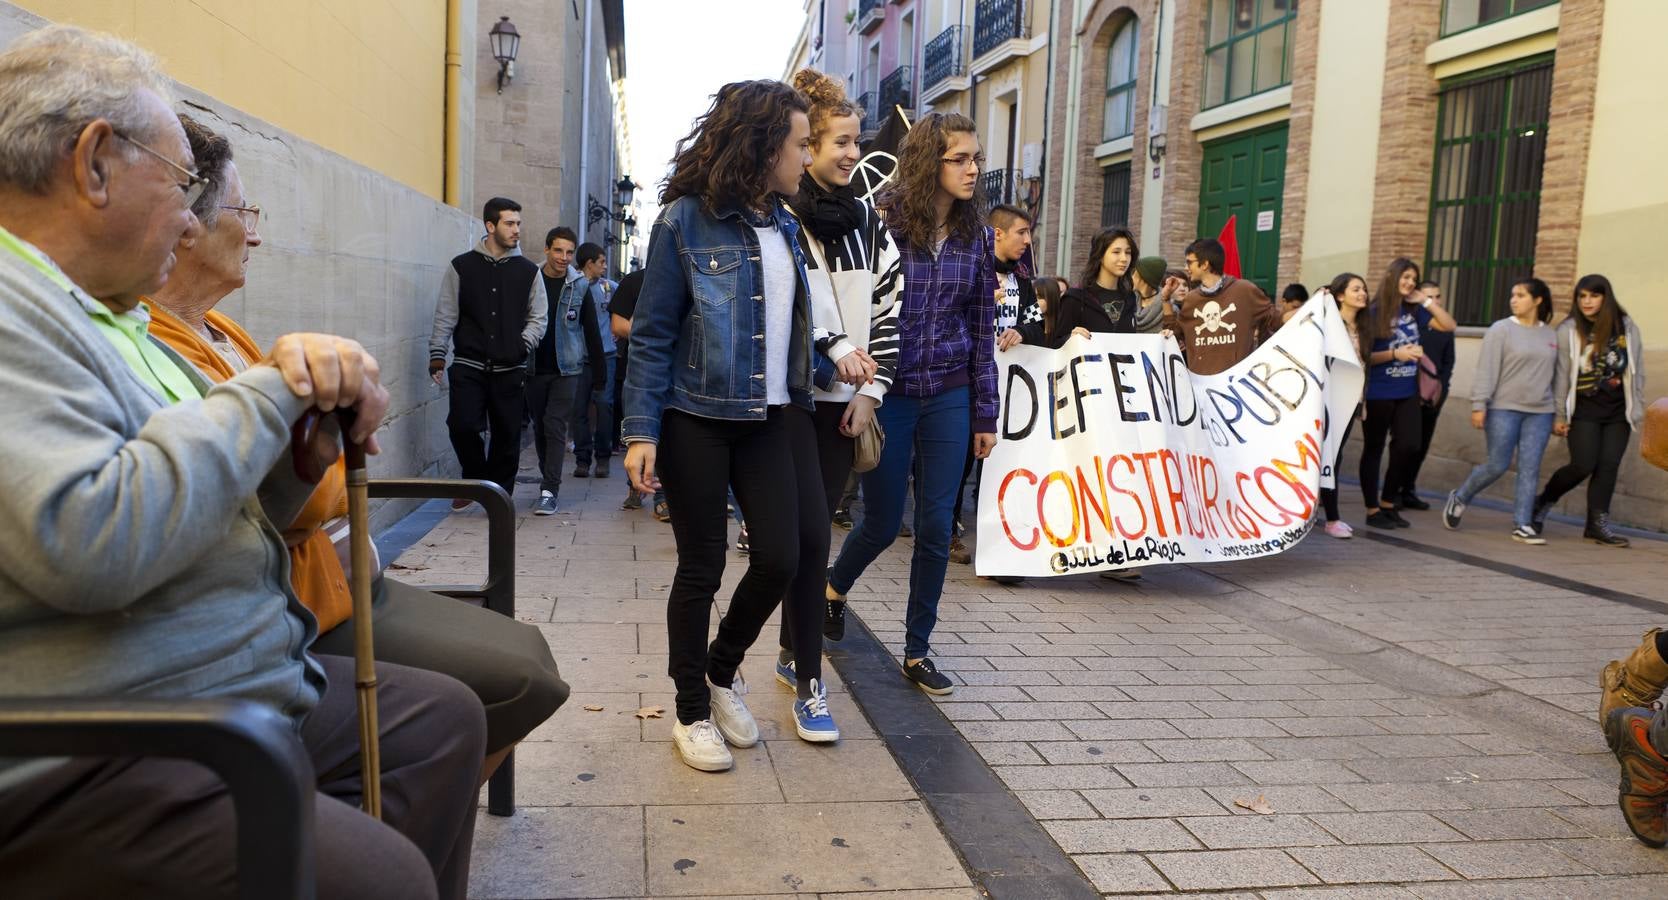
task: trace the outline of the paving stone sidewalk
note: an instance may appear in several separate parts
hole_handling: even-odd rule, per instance
[[[936,661],[960,686],[937,706],[1102,894],[1225,897],[1662,897],[1668,890],[1668,853],[1646,849],[1628,835],[1615,806],[1615,766],[1595,726],[1596,669],[1668,615],[1404,546],[1361,537],[1344,543],[1316,534],[1283,556],[1216,566],[1156,568],[1137,586],[1080,576],[1001,586],[952,565],[935,640]],[[786,691],[771,679],[772,627],[744,668],[765,740],[724,776],[686,770],[669,745],[670,719],[636,719],[639,706],[672,707],[665,662],[664,597],[676,560],[669,528],[642,512],[618,511],[625,487],[617,469],[609,481],[568,480],[560,516],[528,517],[529,486],[518,492],[520,615],[545,630],[575,697],[519,751],[517,817],[480,817],[471,892],[475,897],[806,896],[979,897],[954,848],[831,669],[832,706],[846,738],[836,748],[811,748],[793,735]],[[1504,515],[1474,507],[1461,533],[1443,532],[1432,511],[1392,537],[1632,592],[1661,558],[1657,544],[1621,551],[1576,543],[1567,526],[1553,524],[1549,548],[1519,548],[1504,537]],[[397,561],[397,576],[437,584],[481,573],[484,517],[453,514]],[[910,541],[889,549],[852,592],[853,609],[891,652],[899,651]],[[734,556],[726,593],[743,568]]]
[[[742,669],[764,740],[755,748],[735,751],[735,770],[720,774],[699,773],[681,764],[671,743],[672,691],[666,668],[665,598],[676,561],[670,527],[655,521],[648,510],[620,511],[626,484],[616,464],[612,479],[566,479],[558,516],[531,517],[532,485],[517,491],[517,616],[543,629],[573,694],[566,705],[517,749],[517,813],[511,819],[489,816],[482,807],[476,833],[470,895],[476,898],[595,898],[816,895],[852,900],[876,896],[914,900],[968,900],[979,896],[933,819],[830,668],[830,702],[844,739],[834,747],[815,747],[797,738],[790,714],[792,692],[773,680],[773,651],[752,654]],[[476,509],[449,515],[391,565],[390,575],[417,583],[439,584],[478,580],[485,572],[485,516]],[[727,597],[746,565],[734,552],[720,597]],[[775,619],[761,640],[761,651],[775,648]],[[638,718],[644,707],[663,708],[662,718]]]

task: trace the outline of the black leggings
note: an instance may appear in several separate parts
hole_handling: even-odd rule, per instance
[[[1434,406],[1420,403],[1421,430],[1420,443],[1417,454],[1408,472],[1403,488],[1403,493],[1415,493],[1417,478],[1430,449],[1441,413],[1448,397],[1448,391],[1445,387]],[[1400,495],[1391,498],[1395,501],[1400,499]]]
[[[686,725],[711,717],[708,680],[726,688],[772,612],[785,595],[793,607],[813,598],[815,615],[797,615],[795,631],[796,670],[801,678],[821,678],[821,607],[831,525],[816,460],[815,427],[811,413],[795,407],[774,406],[763,421],[710,420],[673,410],[664,414],[656,463],[666,491],[679,560],[668,600],[669,672],[675,683],[678,720]],[[710,614],[727,560],[727,494],[732,485],[749,527],[751,549],[747,571],[738,584],[714,640],[708,645]]]
[[[1326,522],[1340,521],[1341,517],[1339,509],[1338,492],[1337,487],[1320,489],[1320,497],[1325,513]],[[1351,417],[1344,427],[1343,435],[1340,441],[1337,457],[1333,462],[1334,478],[1339,476],[1345,448],[1349,437],[1355,423],[1355,414]]]
[[[814,413],[815,439],[823,490],[829,518],[838,506],[851,472],[856,441],[840,432],[840,423],[848,407],[845,403],[817,402]],[[807,631],[814,631],[819,654],[821,645],[822,605],[825,601],[823,573],[820,569],[815,593],[801,598],[799,603],[788,602],[784,607],[779,636],[779,646],[783,649],[793,651],[798,643],[795,639],[796,634]],[[814,671],[801,667],[796,651],[796,678],[806,682],[813,676],[805,673]]]
[[[1541,503],[1555,503],[1564,495],[1590,476],[1587,499],[1587,514],[1608,513],[1620,466],[1631,436],[1631,427],[1625,419],[1608,422],[1579,419],[1571,421],[1567,440],[1571,460],[1551,476],[1540,498]]]
[[[1382,499],[1393,501],[1399,498],[1418,455],[1421,438],[1420,401],[1416,395],[1396,400],[1366,400],[1362,451],[1359,469],[1359,478],[1366,506],[1370,511],[1380,506],[1379,468],[1388,434],[1389,440],[1389,461],[1384,474]]]

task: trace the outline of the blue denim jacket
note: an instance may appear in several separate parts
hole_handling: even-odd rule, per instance
[[[671,408],[709,419],[763,420],[766,416],[763,273],[758,241],[744,214],[735,210],[705,211],[699,198],[685,196],[666,206],[655,223],[648,248],[644,280],[633,315],[624,398],[623,438],[658,442],[664,410]],[[812,409],[812,341],[808,283],[795,220],[780,203],[773,203],[771,214],[795,257],[797,277],[787,379],[791,404]]]
[[[559,294],[559,298],[552,307],[549,314],[549,340],[554,342],[556,373],[563,376],[578,375],[587,361],[585,341],[581,321],[581,307],[588,299],[590,283],[582,275],[570,274]]]

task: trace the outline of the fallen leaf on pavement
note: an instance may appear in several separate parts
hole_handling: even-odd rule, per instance
[[[599,705],[586,705],[582,707],[586,711],[595,712],[604,710],[604,707]]]
[[[1233,805],[1252,811],[1261,815],[1272,815],[1275,811],[1272,806],[1268,803],[1264,794],[1260,794],[1249,800],[1236,798]]]
[[[635,714],[639,719],[659,718],[663,717],[664,707],[655,706],[651,707],[646,706],[638,709]]]

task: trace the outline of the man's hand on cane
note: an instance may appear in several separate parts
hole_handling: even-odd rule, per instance
[[[297,333],[280,337],[266,356],[257,364],[277,367],[291,391],[298,396],[311,399],[315,408],[327,413],[340,408],[353,409],[356,418],[346,438],[365,447],[367,453],[375,454],[380,450],[375,434],[390,406],[390,396],[380,382],[380,365],[357,341],[332,335]],[[330,460],[336,458],[335,435],[328,429],[320,428],[313,446],[314,452],[322,455],[328,441]]]

